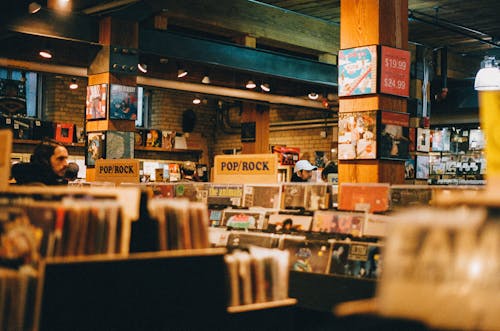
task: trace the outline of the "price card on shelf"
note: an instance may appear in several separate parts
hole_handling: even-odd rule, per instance
[[[380,87],[380,92],[382,93],[401,96],[405,97],[409,97],[410,62],[410,52],[405,50],[393,48],[385,46],[381,46],[381,64]]]

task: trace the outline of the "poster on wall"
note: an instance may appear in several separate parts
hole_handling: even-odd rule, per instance
[[[431,143],[431,134],[430,129],[418,128],[417,129],[417,151],[420,152],[428,152],[430,151]]]
[[[385,46],[381,46],[381,51],[380,60],[381,64],[380,68],[380,92],[383,93],[405,97],[409,97],[410,63],[410,52],[405,50]]]
[[[96,160],[100,159],[105,157],[104,152],[105,154],[105,139],[106,135],[102,132],[94,132],[92,133],[88,133],[87,138],[86,159],[86,163],[87,167],[94,167]]]
[[[93,85],[87,87],[86,107],[86,120],[102,119],[106,119],[107,105],[107,94],[108,84],[101,84],[99,85]]]
[[[416,179],[428,179],[429,177],[429,156],[417,155],[416,158]]]
[[[367,112],[339,113],[338,128],[339,126],[338,137],[338,158],[341,160],[368,159],[376,159],[377,155],[377,111],[369,111]]]
[[[134,158],[134,138],[135,132],[108,131],[106,137],[106,159],[130,159]]]
[[[483,131],[479,129],[471,129],[469,133],[469,150],[483,150],[484,148],[485,143]]]
[[[436,129],[432,131],[432,140],[431,138],[432,144],[432,151],[441,152],[446,152],[450,151],[450,147],[451,133],[449,129],[448,128],[445,128],[441,129]]]
[[[114,119],[137,120],[137,88],[135,87],[119,85],[112,84],[110,90],[110,119]]]
[[[410,144],[409,133],[409,113],[404,113],[396,112],[382,111],[380,121],[381,125],[379,142],[380,146],[380,158],[391,159],[406,160],[409,155],[409,148]]]
[[[373,45],[374,46],[367,46],[341,50],[339,51],[338,66],[338,92],[339,96],[345,96],[369,94],[377,92],[377,46]]]
[[[26,100],[26,89],[25,82],[17,80],[7,79],[0,79],[0,112],[4,114],[11,115],[27,115]]]

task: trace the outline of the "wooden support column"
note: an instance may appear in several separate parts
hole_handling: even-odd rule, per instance
[[[341,2],[341,37],[340,41],[341,49],[370,45],[382,45],[404,49],[408,49],[408,0],[350,0]],[[377,182],[404,183],[404,162],[398,161],[372,160],[367,161],[356,160],[352,161],[339,161],[339,182]],[[406,112],[407,102],[406,98],[377,94],[363,96],[343,97],[339,98],[339,112],[351,112],[356,111],[379,110]]]
[[[260,106],[254,103],[243,102],[241,120],[243,126],[247,123],[255,123],[255,142],[242,142],[242,154],[260,154],[269,153],[269,128],[270,124],[269,113],[269,108]],[[236,42],[245,46],[255,48],[256,46],[256,38],[254,37],[245,35],[240,37],[235,40]],[[259,82],[256,82],[258,89],[259,87]]]
[[[88,86],[103,84],[107,84],[108,88],[106,100],[108,101],[106,119],[92,120],[86,120],[86,129],[87,133],[93,132],[114,131],[130,132],[135,131],[135,119],[114,119],[110,118],[111,99],[110,88],[112,84],[121,85],[131,87],[137,87],[137,66],[138,58],[137,54],[139,29],[137,22],[125,21],[110,17],[106,17],[100,20],[99,42],[103,47],[94,60],[88,69]],[[87,180],[91,181],[95,180],[95,168],[87,168]],[[134,144],[133,138],[128,144]]]

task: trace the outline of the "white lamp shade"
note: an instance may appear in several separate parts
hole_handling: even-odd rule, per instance
[[[477,74],[475,80],[474,89],[480,91],[492,91],[496,90],[500,91],[500,69],[497,67],[486,67],[480,69]]]

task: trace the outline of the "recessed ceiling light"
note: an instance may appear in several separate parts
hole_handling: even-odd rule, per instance
[[[210,77],[207,75],[205,75],[202,80],[201,82],[204,84],[210,84],[211,82]]]
[[[182,69],[178,69],[177,76],[178,78],[182,78],[186,76],[187,76],[188,72],[188,71],[185,70],[181,68]]]
[[[69,88],[73,90],[78,88],[78,85],[75,78],[73,78],[72,77],[71,82],[69,86]]]
[[[261,89],[265,92],[270,92],[271,88],[270,90],[270,87],[268,83],[264,83],[260,85]]]
[[[199,97],[195,97],[192,102],[194,103],[192,104],[200,104],[201,103],[201,99]]]
[[[140,72],[141,71],[143,73],[147,73],[148,69],[146,64],[142,63],[139,63],[137,66]]]
[[[316,92],[312,92],[308,94],[308,98],[312,100],[316,100],[320,97],[319,96]]]
[[[49,50],[45,49],[40,51],[39,50],[39,55],[44,58],[47,59],[51,59],[53,56],[52,52]]]
[[[255,82],[251,80],[249,80],[246,85],[246,88],[249,89],[254,89],[256,86]]]

